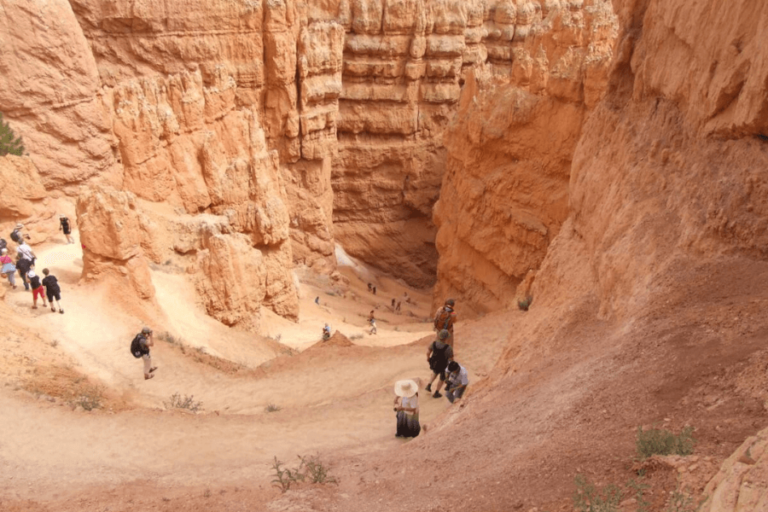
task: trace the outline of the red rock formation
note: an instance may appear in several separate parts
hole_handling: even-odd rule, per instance
[[[119,171],[112,149],[111,123],[99,99],[99,77],[90,49],[67,0],[41,0],[21,1],[5,0],[0,3],[0,39],[3,49],[0,55],[0,108],[17,133],[23,136],[26,149],[39,171],[43,184],[49,188],[67,187],[73,194],[77,188],[72,186],[94,177],[109,178],[111,173]]]
[[[101,279],[105,277],[117,278],[126,282],[125,291],[133,289],[140,298],[149,299],[154,296],[155,290],[150,277],[148,262],[141,247],[142,240],[146,238],[148,219],[140,213],[135,196],[129,192],[118,191],[108,188],[93,187],[83,190],[78,197],[77,208],[77,224],[80,230],[80,237],[83,250],[83,277],[87,280]]]
[[[449,295],[461,299],[465,308],[487,310],[513,305],[517,295],[517,286],[529,272],[539,267],[568,214],[571,162],[587,112],[597,101],[606,84],[616,21],[608,2],[595,2],[590,6],[549,4],[541,11],[533,8],[539,4],[503,2],[496,5],[488,48],[493,76],[481,72],[468,76],[458,114],[444,138],[448,152],[447,171],[435,213],[435,221],[439,227],[437,246],[440,256],[435,296],[438,303]]]

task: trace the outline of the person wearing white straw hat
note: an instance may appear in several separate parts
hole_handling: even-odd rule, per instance
[[[418,384],[413,380],[402,380],[395,383],[394,389],[396,396],[394,409],[397,414],[397,424],[396,437],[417,437],[421,429],[419,421]]]

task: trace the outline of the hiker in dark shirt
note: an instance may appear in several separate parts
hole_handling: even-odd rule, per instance
[[[17,254],[17,258],[16,267],[19,273],[25,288],[28,292],[30,290],[29,283],[27,277],[27,273],[29,272],[32,262],[24,257],[20,254]]]
[[[443,328],[438,334],[438,339],[431,344],[427,351],[427,360],[432,371],[432,376],[426,387],[426,391],[431,392],[431,384],[439,375],[440,379],[438,382],[433,397],[437,399],[441,397],[440,391],[446,379],[446,370],[450,361],[453,359],[453,348],[445,342],[451,334]]]
[[[50,274],[49,268],[43,269],[43,273],[46,277],[41,281],[46,290],[46,295],[52,312],[56,312],[56,309],[54,305],[54,298],[59,309],[59,314],[64,314],[63,308],[61,306],[61,301],[60,288],[56,277]]]
[[[69,219],[63,215],[59,215],[60,225],[60,229],[66,237],[68,244],[73,244],[75,243],[74,239],[71,235],[71,228]]]
[[[136,358],[142,358],[144,365],[144,375],[145,381],[155,377],[154,373],[157,369],[157,366],[153,366],[150,353],[150,349],[154,344],[153,331],[148,327],[144,327],[140,333],[135,336],[131,343],[131,353]]]

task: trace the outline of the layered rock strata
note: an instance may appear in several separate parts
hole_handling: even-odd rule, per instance
[[[440,200],[435,208],[435,221],[438,226],[437,247],[440,254],[435,300],[451,295],[461,299],[466,307],[480,312],[513,305],[519,294],[517,288],[526,276],[531,280],[569,213],[569,183],[572,160],[587,112],[596,104],[605,88],[617,29],[617,22],[610,3],[597,1],[590,4],[548,2],[539,8],[538,3],[501,2],[495,8],[489,30],[494,37],[487,45],[492,68],[470,73],[463,91],[458,113],[444,136],[448,155]]]

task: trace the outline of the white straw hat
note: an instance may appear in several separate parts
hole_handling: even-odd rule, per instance
[[[418,385],[415,381],[411,380],[402,380],[395,383],[394,391],[397,396],[401,397],[405,397],[409,398],[414,396],[418,391]]]

